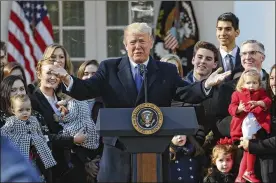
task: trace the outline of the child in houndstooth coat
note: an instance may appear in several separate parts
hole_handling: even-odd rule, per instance
[[[63,100],[57,102],[57,106],[61,112],[60,116],[55,115],[55,118],[63,127],[62,135],[67,136],[73,136],[77,134],[81,129],[87,135],[86,140],[73,149],[77,154],[82,154],[78,157],[85,163],[95,157],[90,157],[89,154],[93,154],[91,150],[97,149],[99,145],[99,136],[96,131],[95,123],[93,121],[91,117],[91,112],[88,101],[79,101],[74,99],[69,96],[64,94],[60,94]]]
[[[18,95],[11,98],[11,112],[15,115],[10,117],[6,118],[6,123],[1,128],[1,135],[5,136],[10,139],[23,155],[26,159],[30,159],[33,163],[34,166],[38,168],[41,174],[41,180],[48,183],[52,182],[51,177],[51,170],[50,168],[56,165],[56,162],[52,155],[50,148],[48,147],[47,140],[43,134],[39,123],[35,116],[31,116],[31,103],[29,97],[26,95]]]

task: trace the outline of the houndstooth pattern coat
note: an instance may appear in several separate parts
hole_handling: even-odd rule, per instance
[[[83,128],[84,132],[87,136],[86,140],[81,144],[80,145],[86,148],[91,149],[97,149],[99,145],[99,135],[97,134],[95,124],[92,120],[91,115],[91,111],[89,107],[89,103],[86,101],[80,101],[73,99],[71,99],[68,103],[67,107],[69,112],[67,115],[65,115],[62,121],[63,123],[63,134],[67,136],[73,136]]]
[[[1,135],[5,136],[10,139],[13,143],[19,150],[24,156],[26,158],[29,160],[30,156],[30,147],[31,143],[34,145],[38,153],[38,154],[44,165],[45,169],[47,169],[56,165],[56,162],[52,155],[52,153],[50,149],[47,144],[47,142],[45,138],[42,133],[39,122],[37,120],[34,116],[30,116],[29,120],[23,121],[19,119],[15,116],[11,116],[6,119],[6,121],[5,125],[1,127]]]

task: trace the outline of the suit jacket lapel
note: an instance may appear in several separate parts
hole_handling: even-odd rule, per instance
[[[236,56],[235,60],[236,58],[235,63],[235,69],[239,67],[241,64],[240,52],[240,48],[238,47],[236,55]]]
[[[225,72],[223,64],[223,60],[222,56],[220,52],[220,48],[218,48],[218,56],[219,58],[218,63],[218,67],[216,68],[222,67],[223,71],[224,72]]]
[[[157,75],[158,67],[155,60],[151,57],[150,56],[149,62],[147,66],[147,91],[151,90],[150,89],[150,88],[154,82],[157,78]],[[140,101],[142,99],[145,97],[144,82],[143,83],[143,84],[139,93],[137,97],[136,102],[135,104],[137,105]]]
[[[44,107],[45,108],[53,112],[54,114],[54,111],[50,104],[43,94],[39,88],[37,90],[38,95],[39,93],[38,98],[39,101]],[[59,101],[59,98],[58,99]]]
[[[240,53],[240,49],[238,46],[237,52],[235,58],[235,62],[234,69],[237,69],[241,64]],[[223,72],[225,72],[223,64],[223,60],[222,56],[220,52],[220,48],[218,48],[219,56],[219,60],[218,64],[219,62],[218,66],[223,68]]]
[[[127,95],[127,98],[129,98],[133,106],[134,104],[135,106],[135,101],[137,96],[137,92],[134,80],[133,79],[133,78],[129,61],[128,57],[123,57],[118,67],[118,69],[119,69],[117,74],[120,81],[126,91]]]

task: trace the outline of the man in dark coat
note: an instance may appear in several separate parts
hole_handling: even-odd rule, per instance
[[[217,20],[216,31],[217,41],[218,39],[219,45],[219,53],[220,58],[218,64],[218,66],[223,68],[224,72],[225,71],[231,70],[233,72],[241,67],[240,49],[236,44],[236,39],[239,35],[240,34],[239,23],[239,19],[234,14],[230,12],[227,12],[220,15]],[[233,79],[229,77],[228,80],[229,80]]]
[[[148,93],[148,102],[152,103],[160,107],[169,107],[173,98],[180,101],[184,98],[188,98],[186,102],[199,102],[206,98],[211,91],[211,87],[225,79],[231,73],[227,72],[220,74],[216,70],[208,79],[191,85],[180,78],[176,68],[173,64],[156,61],[150,57],[150,51],[153,45],[152,34],[152,29],[145,23],[133,23],[126,27],[124,34],[124,44],[129,56],[115,59],[111,59],[101,62],[99,69],[94,76],[87,80],[80,80],[72,76],[69,76],[66,71],[55,62],[56,68],[52,72],[60,77],[70,95],[79,100],[83,100],[100,96],[102,97],[105,108],[132,108],[145,102],[144,89],[141,83],[143,82],[140,73],[139,67],[147,67]],[[126,152],[123,144],[119,141],[117,137],[103,137],[104,146],[103,155],[100,164],[100,168],[98,178],[98,182],[129,182],[131,178],[130,173],[131,167],[130,158],[130,154]],[[181,87],[178,92],[175,96],[177,87]],[[116,124],[116,121],[110,121],[110,124]]]
[[[248,40],[243,42],[241,46],[241,50],[240,52],[242,68],[241,68],[233,73],[233,80],[227,82],[220,85],[217,98],[217,105],[218,106],[216,113],[218,121],[217,122],[217,127],[222,137],[230,137],[230,125],[232,118],[229,114],[228,111],[229,104],[231,103],[231,98],[232,94],[236,89],[236,85],[239,79],[242,72],[250,68],[254,67],[260,72],[262,85],[265,89],[267,80],[269,76],[263,68],[262,70],[262,64],[265,59],[265,50],[264,45],[256,40]],[[243,151],[239,149],[237,152],[233,169],[238,170]],[[260,173],[259,169],[262,168],[259,166],[267,166],[261,158],[258,159],[261,161],[256,161],[256,172]],[[265,134],[263,133],[258,134],[261,138],[265,138]],[[237,140],[236,145],[240,144]],[[259,177],[262,175],[258,175]]]

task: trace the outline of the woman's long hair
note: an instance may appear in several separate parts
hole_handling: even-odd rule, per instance
[[[89,60],[84,62],[80,65],[80,66],[77,73],[77,77],[80,79],[82,79],[82,78],[84,75],[85,68],[89,65],[93,65],[97,67],[98,69],[99,65],[99,64],[97,60]]]
[[[55,43],[50,45],[48,45],[43,54],[43,56],[42,60],[47,60],[51,58],[55,50],[58,48],[62,49],[65,56],[65,67],[64,69],[71,75],[73,75],[74,71],[73,73],[74,68],[73,70],[73,65],[70,59],[70,57],[67,51],[64,46],[63,46],[59,44]]]
[[[13,70],[18,69],[21,71],[23,79],[27,82],[25,73],[23,68],[19,63],[15,62],[9,62],[6,64],[5,65],[3,69],[4,73],[4,78],[10,75]]]
[[[270,77],[274,69],[274,72],[276,72],[276,64],[274,64],[271,68],[269,75],[269,78],[267,80],[267,85],[266,89],[267,87],[267,92],[270,97],[273,98],[275,97],[274,93],[273,93],[271,88],[270,85]]]
[[[0,86],[1,95],[0,108],[3,112],[9,113],[10,107],[11,107],[10,96],[12,88],[13,85],[16,80],[19,80],[23,82],[25,89],[25,90],[28,95],[27,91],[27,87],[26,83],[22,77],[20,76],[10,75],[3,79]]]

